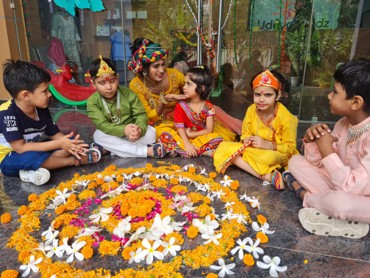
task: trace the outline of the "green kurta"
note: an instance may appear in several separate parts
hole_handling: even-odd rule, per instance
[[[98,129],[107,134],[120,137],[125,137],[124,131],[127,124],[137,124],[141,129],[141,136],[144,136],[146,132],[148,123],[148,119],[144,108],[136,94],[128,88],[119,87],[117,91],[120,95],[120,120],[118,124],[112,122],[109,115],[106,112],[103,104],[101,95],[97,91],[87,99],[87,109],[88,115]],[[106,101],[107,105],[113,116],[116,114],[116,106],[117,98],[113,101]]]

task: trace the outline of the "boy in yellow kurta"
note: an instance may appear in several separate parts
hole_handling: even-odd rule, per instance
[[[266,70],[255,77],[252,82],[254,93],[254,103],[247,109],[242,128],[241,143],[233,142],[222,142],[217,149],[214,155],[214,165],[219,173],[224,173],[228,166],[232,164],[246,171],[254,176],[267,181],[274,185],[276,189],[280,190],[284,189],[284,186],[281,174],[278,170],[286,166],[290,157],[299,153],[296,149],[296,136],[298,119],[290,113],[284,105],[278,102],[281,97],[284,88],[285,78],[277,72]]]

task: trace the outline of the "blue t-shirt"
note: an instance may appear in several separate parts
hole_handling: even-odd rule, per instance
[[[59,129],[52,119],[48,108],[35,108],[39,119],[35,120],[25,115],[21,109],[15,104],[14,100],[11,100],[10,106],[5,110],[0,111],[0,162],[11,149],[10,142],[23,139],[27,142],[39,142],[44,139],[45,135],[52,136],[59,132]]]

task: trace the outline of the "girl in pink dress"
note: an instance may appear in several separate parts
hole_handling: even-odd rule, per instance
[[[215,111],[212,104],[207,100],[211,90],[212,78],[210,71],[207,66],[198,66],[189,70],[185,76],[185,84],[183,89],[186,100],[179,101],[176,105],[174,111],[174,121],[176,130],[170,130],[162,133],[159,139],[165,146],[168,152],[185,157],[194,157],[202,155],[212,156],[219,143],[223,140],[222,136],[225,131],[230,132],[214,121]]]
[[[368,234],[370,219],[370,90],[370,61],[360,60],[349,62],[334,72],[334,89],[328,96],[330,109],[333,114],[345,116],[335,124],[332,132],[326,124],[316,124],[308,129],[304,137],[305,156],[293,156],[290,160],[288,166],[289,172],[283,173],[283,178],[290,189],[296,192],[296,196],[303,200],[304,208],[299,211],[299,219],[303,227],[308,231],[317,235],[332,236],[341,236],[351,238],[360,238]]]

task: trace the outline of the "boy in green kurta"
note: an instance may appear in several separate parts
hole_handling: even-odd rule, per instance
[[[110,152],[115,155],[122,157],[148,157],[162,158],[165,153],[163,145],[159,143],[153,145],[156,139],[155,129],[148,125],[148,119],[145,110],[136,94],[129,89],[119,86],[119,82],[114,63],[109,59],[100,57],[92,62],[89,69],[92,82],[97,91],[88,98],[87,105],[88,116],[93,122],[97,129],[94,133],[94,142],[92,146],[100,149],[102,153]]]

